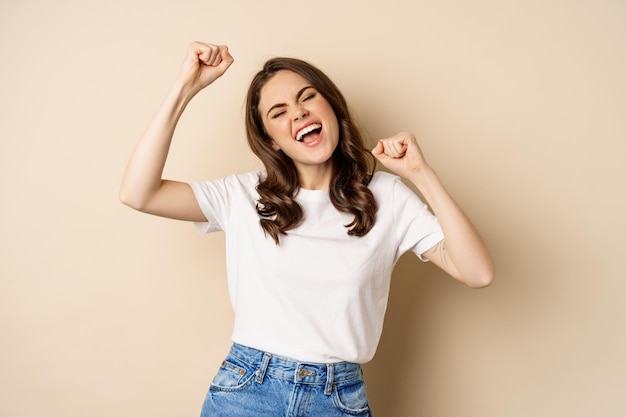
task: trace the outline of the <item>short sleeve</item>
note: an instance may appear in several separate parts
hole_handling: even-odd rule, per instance
[[[399,253],[410,251],[414,252],[420,260],[425,262],[428,260],[423,258],[422,254],[444,239],[442,230],[437,218],[415,192],[408,187],[401,181],[399,177],[396,177],[393,186],[393,197],[395,229],[399,243]]]
[[[216,231],[223,230],[218,219],[223,211],[228,210],[223,197],[223,190],[218,181],[206,181],[204,182],[194,182],[190,183],[200,207],[207,220],[206,222],[193,222],[194,226],[199,233],[208,233]]]
[[[233,212],[233,207],[246,196],[250,196],[253,200],[259,178],[259,172],[252,172],[244,174],[232,175],[220,179],[200,182],[193,182],[189,183],[195,195],[199,205],[203,213],[207,220],[206,222],[194,222],[194,226],[199,233],[208,233],[216,231],[225,231],[228,226],[229,221]]]

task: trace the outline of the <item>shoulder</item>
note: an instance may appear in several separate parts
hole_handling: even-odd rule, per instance
[[[378,200],[381,196],[389,196],[398,186],[398,185],[402,186],[403,184],[401,179],[399,176],[383,171],[376,171],[373,175],[371,180],[368,186]]]
[[[233,184],[237,184],[242,187],[247,188],[251,188],[255,189],[261,180],[261,179],[265,177],[265,173],[261,171],[251,171],[243,173],[236,174],[225,177],[225,182]]]
[[[418,195],[411,187],[404,183],[401,177],[397,175],[383,171],[376,171],[373,175],[369,187],[379,204],[386,202],[396,205],[397,204],[403,204],[408,200],[412,200],[421,203],[422,201]]]
[[[372,176],[369,186],[372,189],[377,188],[383,186],[392,185],[400,181],[400,177],[394,174],[389,173],[384,171],[375,171]]]
[[[260,171],[252,171],[248,172],[228,175],[217,179],[202,181],[201,184],[227,189],[239,188],[242,189],[255,189],[258,184],[260,179],[264,177],[264,173]]]
[[[189,183],[199,199],[216,199],[234,201],[242,197],[255,199],[258,194],[256,190],[260,179],[264,177],[264,173],[260,171],[253,171],[243,173],[230,175],[215,179]]]

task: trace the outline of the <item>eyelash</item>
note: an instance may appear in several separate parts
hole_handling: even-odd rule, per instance
[[[302,99],[303,103],[305,101],[307,101],[315,97],[317,93],[314,92],[306,96]],[[280,111],[280,112],[273,115],[271,119],[275,119],[281,116],[287,112],[284,111]]]

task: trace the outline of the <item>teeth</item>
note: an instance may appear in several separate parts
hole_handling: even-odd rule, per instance
[[[304,136],[314,130],[321,128],[323,126],[320,124],[312,124],[297,132],[296,138],[296,141],[300,142],[302,141]]]

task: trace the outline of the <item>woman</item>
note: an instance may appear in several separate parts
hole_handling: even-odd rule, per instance
[[[271,59],[254,78],[249,89],[246,106],[246,124],[249,146],[265,165],[265,172],[251,172],[199,183],[186,183],[161,179],[175,126],[188,103],[196,94],[225,73],[233,61],[227,47],[195,42],[188,49],[182,72],[131,157],[120,191],[121,201],[135,209],[160,216],[193,221],[201,232],[225,231],[229,291],[235,314],[232,348],[214,380],[204,402],[202,416],[266,416],[302,415],[320,416],[371,415],[360,365],[372,359],[381,334],[393,266],[403,253],[410,250],[472,288],[488,286],[494,278],[494,262],[478,232],[444,188],[433,169],[426,162],[413,135],[405,132],[379,141],[371,153],[365,147],[341,93],[328,77],[307,62],[285,58]],[[395,175],[374,171],[373,155],[383,166],[416,185],[435,214]]]

